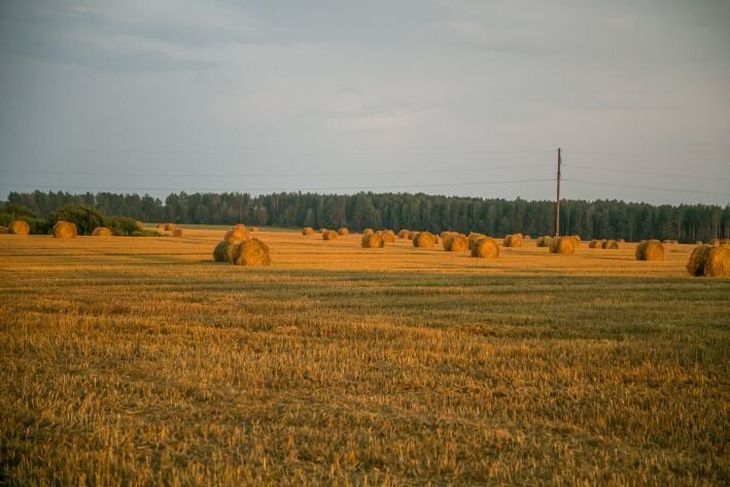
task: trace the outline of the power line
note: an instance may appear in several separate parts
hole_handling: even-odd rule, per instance
[[[717,196],[730,196],[730,193],[726,193],[706,191],[691,190],[675,188],[671,188],[648,186],[627,184],[590,181],[578,179],[569,179],[563,178],[563,181],[595,185],[621,187],[636,189],[656,190],[659,191],[673,192],[691,194],[701,194]]]
[[[305,177],[350,176],[389,175],[404,174],[430,174],[464,172],[478,172],[505,169],[530,169],[548,167],[553,165],[545,164],[486,166],[478,168],[454,168],[432,169],[396,170],[380,171],[344,172],[298,173],[223,173],[216,174],[204,173],[185,173],[173,172],[167,173],[95,172],[81,172],[49,170],[9,169],[5,172],[19,174],[40,174],[68,176],[118,176],[141,177],[205,177],[224,178],[239,177],[243,178],[250,177]]]
[[[259,188],[237,188],[233,189],[211,188],[187,188],[188,191],[207,192],[248,192],[252,193],[273,192],[329,191],[363,191],[381,189],[425,188],[442,187],[479,186],[502,184],[516,184],[553,181],[554,177],[546,179],[529,179],[449,183],[421,184],[385,185],[365,186],[352,186],[310,187],[288,188],[277,187]],[[52,189],[63,190],[92,190],[91,186],[42,185],[8,184],[0,183],[0,186],[11,189],[15,187]],[[101,191],[179,191],[186,189],[166,187],[104,187],[92,189],[96,192]]]
[[[709,177],[690,174],[668,173],[653,171],[649,171],[625,169],[610,168],[586,165],[578,164],[568,164],[567,167],[572,168],[585,169],[595,171],[618,173],[625,173],[645,175],[656,176],[663,176],[687,178],[691,178],[712,181],[725,180],[726,178]]]

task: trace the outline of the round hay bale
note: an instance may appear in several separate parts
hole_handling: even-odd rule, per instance
[[[690,275],[695,276],[703,276],[706,261],[713,246],[709,245],[699,245],[694,248],[690,256],[686,267]]]
[[[551,237],[549,236],[540,236],[536,241],[536,246],[539,247],[543,248],[545,247],[549,247],[551,239]]]
[[[622,238],[620,239],[619,239],[616,241],[620,244],[622,244],[626,242],[626,240]]]
[[[309,227],[305,227],[302,231],[302,235],[309,236],[314,234],[315,232],[313,228]]]
[[[381,232],[378,232],[382,238],[383,242],[386,243],[395,243],[396,239],[396,237],[395,233],[391,230],[385,230]]]
[[[572,237],[558,237],[552,239],[549,247],[550,253],[556,253],[563,254],[567,255],[574,254],[576,249],[576,240]]]
[[[213,251],[213,257],[216,262],[221,262],[232,263],[234,251],[237,244],[231,243],[224,240],[217,244]]]
[[[469,249],[471,249],[474,243],[478,240],[482,238],[486,238],[486,235],[479,233],[474,232],[470,232],[468,236],[467,236],[469,243]]]
[[[712,247],[705,263],[704,270],[704,275],[710,277],[730,277],[730,246],[722,245],[716,247]]]
[[[693,251],[687,264],[687,269],[691,276],[726,277],[730,276],[730,247],[724,246],[698,245]]]
[[[30,231],[30,226],[26,221],[22,220],[15,220],[11,222],[11,223],[7,231],[11,234],[24,236],[29,235]]]
[[[234,227],[226,232],[223,240],[229,243],[238,243],[249,238],[249,232],[244,228],[240,228]]]
[[[413,242],[413,246],[419,248],[432,248],[435,244],[435,238],[429,231],[423,231],[425,232],[420,232],[414,237]]]
[[[581,236],[576,234],[576,235],[571,236],[578,242],[576,243],[580,243],[582,240]]]
[[[523,238],[522,234],[517,233],[515,234],[507,235],[503,241],[503,246],[508,247],[521,247]]]
[[[605,240],[594,239],[590,241],[588,247],[591,248],[603,248],[603,243],[604,245]]]
[[[178,238],[182,237],[183,233],[181,229],[176,228],[172,231],[171,236],[177,238]]]
[[[238,244],[236,244],[233,253],[233,262],[235,265],[254,266],[267,266],[271,264],[270,253],[269,247],[263,242],[256,238],[251,238]]]
[[[385,243],[381,235],[377,233],[367,234],[362,236],[361,243],[361,248],[383,248]]]
[[[457,235],[448,239],[447,243],[444,246],[444,250],[452,252],[464,252],[470,250],[470,245],[469,240],[466,236],[462,235]]]
[[[602,248],[605,249],[615,249],[615,250],[619,249],[619,245],[617,241],[613,240],[607,240],[602,243]]]
[[[403,229],[399,231],[398,236],[401,239],[407,239],[409,235],[410,231],[406,229]]]
[[[704,244],[703,241],[699,240],[697,240],[696,243],[696,245],[702,245]]]
[[[166,225],[163,223],[158,223],[156,226],[157,229],[160,230],[165,230]]]
[[[164,230],[167,231],[174,231],[176,228],[176,224],[172,223],[166,223],[164,226]]]
[[[333,230],[325,230],[322,234],[323,241],[324,240],[336,240],[338,235],[336,234],[338,233]]]
[[[457,232],[445,231],[440,234],[440,236],[442,240],[442,244],[445,250],[450,246],[450,242],[454,237],[458,235],[458,233]]]
[[[499,247],[496,241],[487,237],[485,237],[475,241],[471,249],[471,253],[472,257],[483,258],[494,258],[498,257],[499,253]]]
[[[104,237],[111,237],[112,233],[110,229],[106,227],[96,227],[92,232],[91,236]]]
[[[0,234],[8,234],[9,232],[9,231],[8,227],[1,225],[0,226]]]
[[[144,222],[138,220],[138,221],[135,222],[135,228],[139,231],[143,231],[145,226]]]
[[[252,232],[256,232],[260,231],[259,227],[255,226],[251,227],[250,231]]]
[[[323,234],[323,233],[328,230],[325,228],[320,228],[318,231],[319,234]]]
[[[363,235],[375,234],[373,233],[375,233],[373,229],[371,228],[367,228],[363,231]]]
[[[60,220],[56,222],[53,228],[53,234],[55,238],[67,239],[76,238],[77,232],[75,224],[66,221]]]
[[[636,260],[647,261],[659,261],[664,260],[664,246],[657,240],[644,240],[637,245],[635,253]]]
[[[337,234],[340,236],[349,236],[350,232],[350,230],[349,229],[345,227],[342,227],[337,230]]]

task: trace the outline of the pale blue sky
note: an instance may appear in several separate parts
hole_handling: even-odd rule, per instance
[[[174,190],[242,191],[307,190],[351,192],[362,189],[536,199],[553,198],[555,148],[565,148],[564,195],[568,198],[614,198],[636,201],[730,203],[730,2],[724,1],[394,1],[347,1],[81,0],[0,0],[0,199],[12,190],[48,189],[136,191],[162,196]]]

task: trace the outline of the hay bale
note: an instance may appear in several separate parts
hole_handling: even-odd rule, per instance
[[[8,227],[1,225],[0,226],[0,234],[8,234],[9,232],[9,231]]]
[[[333,230],[325,230],[322,234],[323,241],[324,240],[336,240],[338,235],[336,234],[338,233]]]
[[[176,228],[176,224],[172,223],[166,223],[164,226],[164,230],[167,231],[174,231]]]
[[[229,243],[235,244],[240,242],[249,238],[249,232],[245,228],[235,227],[226,232],[223,240]]]
[[[30,231],[30,226],[26,221],[22,220],[15,220],[11,222],[11,223],[7,231],[11,234],[24,236],[29,235]]]
[[[406,229],[403,229],[399,231],[398,236],[401,239],[407,239],[409,235],[410,231]]]
[[[362,236],[361,243],[361,248],[383,248],[385,243],[381,235],[377,233],[367,234]]]
[[[687,269],[691,276],[726,277],[730,276],[730,247],[722,246],[700,245],[695,248],[692,253],[687,264]]]
[[[551,239],[551,237],[549,236],[540,236],[536,241],[536,246],[539,247],[543,248],[545,247],[549,247]]]
[[[582,240],[581,236],[576,234],[577,235],[573,235],[572,238],[573,238],[577,241],[578,245]]]
[[[588,248],[603,248],[603,243],[604,245],[605,240],[598,239],[594,239],[589,242]]]
[[[373,233],[375,233],[373,229],[371,228],[367,228],[363,231],[363,235],[375,234]]]
[[[720,239],[714,238],[716,239],[712,239],[710,244],[714,246],[716,246],[720,245],[721,242]]]
[[[181,229],[177,229],[177,228],[173,230],[171,234],[172,237],[178,238],[182,237],[183,233]]]
[[[616,241],[620,244],[622,244],[626,242],[626,240],[622,238],[620,239],[619,239]]]
[[[328,230],[325,228],[320,228],[318,231],[319,234],[323,234],[323,233]]]
[[[498,257],[499,253],[499,247],[496,241],[487,237],[485,237],[475,241],[471,249],[471,256],[479,258],[494,258]]]
[[[435,244],[435,239],[434,235],[427,231],[423,231],[425,232],[420,232],[414,237],[413,242],[413,246],[419,248],[432,248]]]
[[[269,247],[263,242],[256,238],[251,238],[235,245],[233,252],[233,262],[235,265],[254,266],[267,266],[271,264],[270,253]]]
[[[396,236],[393,230],[384,230],[384,231],[378,232],[378,233],[381,237],[384,243],[395,243],[396,239]]]
[[[164,231],[166,226],[164,223],[159,223],[156,225],[156,229]]]
[[[315,232],[313,228],[311,227],[304,227],[302,231],[302,235],[309,236],[314,234]]]
[[[571,237],[558,237],[551,240],[549,249],[550,253],[556,253],[563,254],[567,255],[574,254],[577,246],[575,238]]]
[[[253,227],[251,227],[250,231],[252,232],[256,232],[260,231],[259,227],[255,226]]]
[[[664,246],[657,240],[644,240],[637,245],[635,253],[636,260],[649,261],[657,261],[664,260]]]
[[[66,221],[60,220],[56,222],[53,228],[53,234],[55,238],[67,239],[76,238],[77,232],[75,224]]]
[[[470,250],[470,245],[469,240],[466,236],[462,235],[453,236],[447,240],[444,246],[444,250],[452,252],[464,252]]]
[[[450,246],[450,241],[458,235],[459,235],[457,232],[447,231],[443,232],[442,231],[440,235],[442,242],[443,246],[445,250]]]
[[[141,231],[143,231],[145,226],[144,222],[138,220],[138,221],[135,222],[135,226],[136,230]]]
[[[213,257],[216,262],[221,262],[232,263],[235,248],[238,244],[231,243],[224,240],[217,244],[213,251]]]
[[[350,232],[350,230],[349,229],[345,227],[342,227],[337,230],[337,234],[340,236],[349,236]]]
[[[699,240],[697,240],[696,243],[696,245],[702,245],[704,244],[703,241]]]
[[[619,245],[617,241],[613,240],[607,240],[602,243],[602,248],[605,249],[619,249]]]
[[[474,232],[470,232],[467,237],[469,242],[469,249],[473,248],[472,247],[476,241],[487,237],[486,235],[479,233]]]
[[[521,233],[517,233],[515,234],[507,235],[503,241],[503,246],[508,247],[521,247],[522,245],[523,237]]]
[[[247,226],[246,228],[245,224],[239,223],[239,224],[232,225],[234,229],[247,230]],[[252,230],[256,229],[256,227],[253,227]]]
[[[724,245],[716,247],[712,247],[706,260],[704,271],[704,275],[710,277],[730,277],[730,246]]]
[[[106,227],[96,227],[92,232],[91,236],[104,237],[111,237],[112,233],[110,229]]]

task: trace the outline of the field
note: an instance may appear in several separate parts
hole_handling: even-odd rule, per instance
[[[211,252],[224,230],[189,227],[182,238],[81,238],[65,241],[39,236],[0,235],[0,485],[66,485],[415,484],[624,484],[727,485],[730,481],[730,280],[691,278],[684,269],[692,245],[669,246],[665,262],[637,262],[630,244],[619,250],[588,249],[585,241],[575,256],[553,255],[529,242],[523,248],[503,249],[496,261],[413,247],[403,239],[382,249],[360,249],[357,234],[330,242],[292,232],[264,231],[255,234],[273,248],[271,268],[249,268],[212,263]]]

